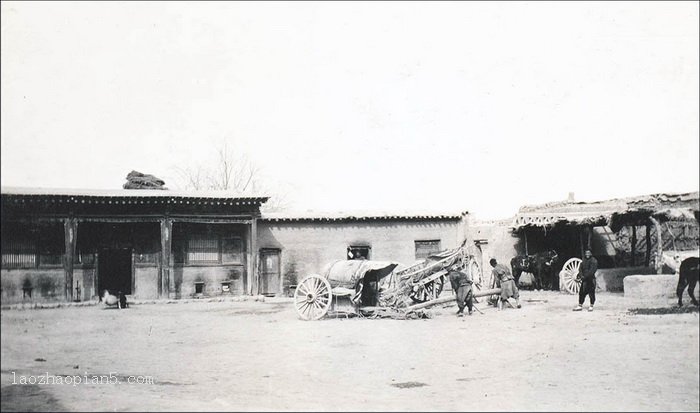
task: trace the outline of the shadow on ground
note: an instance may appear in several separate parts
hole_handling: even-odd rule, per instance
[[[688,306],[684,307],[669,307],[647,308],[633,308],[628,311],[632,314],[643,315],[675,314],[690,313],[698,313],[700,309],[696,306]]]
[[[0,387],[0,409],[4,412],[30,412],[53,411],[67,411],[47,390],[38,385],[26,384],[28,385],[9,385]]]

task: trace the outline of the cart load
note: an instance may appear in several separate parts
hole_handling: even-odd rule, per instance
[[[481,272],[478,264],[472,255],[467,254],[464,241],[460,247],[436,253],[409,267],[405,267],[396,262],[361,260],[344,260],[336,261],[325,266],[320,274],[312,274],[306,277],[298,284],[294,298],[295,307],[300,317],[305,320],[313,320],[320,319],[330,311],[338,313],[342,303],[349,303],[349,310],[343,313],[364,314],[368,312],[376,312],[381,309],[383,313],[392,312],[397,314],[409,312],[417,304],[421,304],[423,308],[429,306],[431,302],[446,302],[437,298],[443,290],[449,270],[453,268],[467,272],[474,283],[475,290],[481,290]]]

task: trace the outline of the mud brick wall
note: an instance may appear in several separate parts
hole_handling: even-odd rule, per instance
[[[482,282],[486,285],[490,285],[491,272],[492,268],[489,263],[490,258],[496,258],[498,262],[503,264],[509,267],[511,258],[517,255],[518,248],[524,248],[522,240],[515,234],[512,233],[508,222],[502,222],[476,223],[469,227],[469,235],[470,239],[484,239],[489,242],[480,246],[480,257],[480,264],[482,269],[483,277]]]
[[[159,269],[155,266],[150,266],[146,267],[136,266],[134,269],[134,288],[132,292],[134,299],[153,299],[158,298],[158,275]]]
[[[261,220],[258,225],[258,248],[272,248],[280,250],[281,267],[284,290],[288,289],[289,285],[295,284],[307,275],[320,272],[325,265],[338,260],[345,260],[348,246],[371,246],[370,260],[395,261],[405,265],[410,265],[417,261],[415,254],[415,240],[441,240],[441,249],[455,248],[465,239],[465,220],[384,221],[330,222],[269,221]]]
[[[65,277],[63,268],[51,268],[43,269],[32,268],[30,269],[2,269],[0,275],[2,290],[2,304],[10,304],[26,302],[58,302],[65,301]],[[23,297],[23,286],[27,285],[32,288],[31,297]]]
[[[177,266],[172,270],[171,285],[172,298],[188,298],[196,296],[196,283],[203,282],[202,296],[212,296],[225,294],[240,295],[244,294],[245,265],[219,265],[217,266]],[[230,282],[230,292],[222,292],[222,282]]]
[[[624,278],[631,275],[642,275],[655,274],[656,272],[653,267],[645,267],[625,267],[621,268],[599,269],[596,273],[597,288],[599,291],[618,292],[622,292],[623,288]]]

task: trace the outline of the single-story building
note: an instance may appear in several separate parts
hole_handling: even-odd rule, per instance
[[[435,252],[455,248],[467,239],[468,252],[476,257],[488,284],[488,259],[494,257],[506,265],[513,256],[555,249],[559,254],[559,267],[571,257],[581,257],[586,246],[598,257],[603,278],[606,269],[626,268],[634,273],[661,272],[657,259],[661,250],[697,248],[700,243],[698,231],[698,192],[683,194],[662,194],[584,203],[571,200],[523,207],[512,220],[472,222],[468,212],[445,213],[390,212],[382,213],[260,213],[267,196],[237,196],[220,192],[185,192],[153,189],[71,190],[3,187],[1,192],[2,242],[1,295],[3,304],[42,301],[83,301],[95,299],[104,290],[119,290],[135,299],[182,298],[230,294],[288,295],[304,276],[321,272],[325,265],[337,260],[361,258],[399,262],[408,266]],[[646,237],[636,236],[646,229]]]
[[[3,304],[27,301],[81,301],[94,299],[104,290],[118,290],[137,299],[176,298],[212,294],[251,294],[258,289],[255,266],[257,261],[256,250],[257,222],[260,217],[260,207],[268,197],[240,197],[220,193],[192,192],[188,193],[165,190],[70,190],[3,187],[1,191],[2,249],[1,287]]]
[[[361,258],[373,260],[396,261],[409,266],[435,252],[458,247],[467,236],[468,212],[449,214],[421,213],[374,213],[345,214],[291,213],[264,214],[258,222],[258,241],[261,262],[260,266],[261,294],[288,294],[290,288],[307,275],[321,272],[323,266],[337,260]],[[479,250],[475,247],[473,253]]]
[[[2,187],[2,266],[1,271],[2,303],[93,300],[105,290],[118,290],[134,299],[183,298],[224,294],[246,294],[285,295],[306,275],[320,272],[325,264],[341,259],[393,260],[409,265],[437,251],[458,247],[467,235],[467,212],[451,214],[402,213],[326,214],[261,214],[260,208],[268,197],[234,196],[219,192],[182,192],[156,189],[74,190]]]

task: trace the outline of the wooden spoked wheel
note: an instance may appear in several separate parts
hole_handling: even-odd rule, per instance
[[[483,276],[479,264],[474,260],[470,260],[470,261],[467,267],[468,272],[473,282],[473,288],[475,292],[480,291],[483,287]]]
[[[309,275],[302,280],[298,285],[295,292],[294,300],[294,304],[298,314],[304,320],[317,320],[326,315],[331,304],[332,295],[330,283],[324,278],[318,275]]]
[[[439,296],[443,289],[445,281],[445,276],[440,277],[427,283],[423,286],[418,288],[418,290],[411,293],[410,298],[415,302],[420,303],[436,299]]]
[[[572,258],[567,260],[562,269],[560,273],[561,280],[561,284],[568,293],[572,294],[576,294],[580,291],[581,281],[576,279],[582,262],[582,260],[578,258]]]

